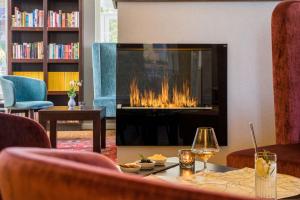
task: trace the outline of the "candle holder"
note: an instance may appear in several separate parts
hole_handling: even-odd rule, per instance
[[[194,174],[195,174],[195,168],[193,167],[191,168],[180,168],[180,176],[183,177],[188,177]]]
[[[190,149],[181,149],[183,150],[179,150],[178,152],[180,167],[186,169],[194,168],[195,162],[195,156]]]

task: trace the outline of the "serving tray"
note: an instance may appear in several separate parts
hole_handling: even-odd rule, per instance
[[[153,169],[149,170],[141,170],[136,173],[129,173],[131,174],[135,174],[143,176],[148,176],[152,174],[158,173],[159,172],[164,171],[171,168],[175,167],[179,165],[179,163],[170,162],[166,162],[165,165],[159,166],[155,166]]]

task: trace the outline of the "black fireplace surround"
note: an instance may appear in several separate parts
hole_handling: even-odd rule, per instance
[[[117,143],[118,146],[180,146],[192,144],[197,127],[214,127],[219,144],[223,146],[227,145],[227,44],[117,44],[117,51],[116,97],[117,105],[116,125]]]

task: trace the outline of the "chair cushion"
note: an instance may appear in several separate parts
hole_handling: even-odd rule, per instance
[[[267,146],[259,148],[260,151],[265,150],[272,152],[277,154],[277,168],[279,173],[288,174],[293,176],[300,177],[300,143],[298,144],[276,145]],[[254,168],[254,149],[246,149],[248,150],[243,150],[234,152],[228,155],[227,158],[227,165],[231,167],[238,168],[249,167]]]
[[[36,110],[48,108],[53,106],[54,104],[52,102],[48,101],[24,101],[22,102],[16,102],[15,106],[11,109],[23,109],[25,110],[32,109]]]

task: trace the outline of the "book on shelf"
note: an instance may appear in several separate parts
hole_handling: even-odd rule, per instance
[[[75,28],[79,27],[79,13],[78,11],[74,11],[70,13],[63,13],[60,9],[58,12],[51,10],[48,13],[48,27],[70,27]]]
[[[79,79],[79,72],[48,72],[48,90],[51,91],[68,91],[70,86],[70,81],[74,80],[78,81]]]
[[[43,72],[39,72],[25,71],[17,71],[13,72],[13,75],[26,77],[31,78],[42,80],[44,80]]]
[[[12,15],[12,26],[15,27],[43,27],[44,25],[44,11],[42,10],[35,9],[30,13],[25,11],[21,12],[18,7],[15,7],[14,10],[14,15]]]
[[[50,43],[48,53],[49,53],[48,58],[51,59],[79,59],[79,43],[63,44]]]
[[[13,44],[13,59],[43,59],[44,56],[43,51],[43,42],[37,42],[33,43],[24,43],[20,44],[16,43]]]

